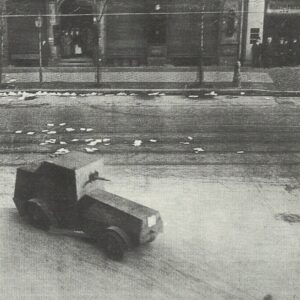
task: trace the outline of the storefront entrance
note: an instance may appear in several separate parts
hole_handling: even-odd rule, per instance
[[[62,16],[60,17],[59,36],[59,40],[60,56],[63,58],[67,58],[86,57],[93,58],[95,55],[95,47],[97,43],[97,34],[95,26],[94,27],[92,12],[93,14],[93,9],[92,5],[85,1],[65,0],[60,7],[60,13]]]

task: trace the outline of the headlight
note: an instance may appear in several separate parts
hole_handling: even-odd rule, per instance
[[[152,215],[152,216],[147,218],[148,227],[152,227],[152,226],[156,225],[156,215]]]

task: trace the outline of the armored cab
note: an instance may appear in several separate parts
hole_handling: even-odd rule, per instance
[[[122,259],[125,250],[133,246],[153,241],[158,233],[162,232],[163,225],[159,212],[137,203],[110,193],[104,190],[104,182],[107,180],[104,175],[104,167],[102,159],[95,160],[93,156],[79,152],[74,152],[66,155],[17,169],[14,199],[15,204],[21,216],[26,216],[33,225],[42,229],[47,230],[52,226],[76,231],[81,230],[104,246],[106,253],[112,258],[118,260]]]

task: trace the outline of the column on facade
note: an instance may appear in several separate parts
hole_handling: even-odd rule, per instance
[[[222,6],[222,16],[220,21],[219,34],[219,65],[234,65],[239,58],[239,52],[241,40],[241,33],[242,11],[242,4],[245,0],[223,0]]]
[[[6,13],[6,1],[2,0],[0,0],[0,7],[1,5],[0,11],[1,17],[0,15],[0,27],[2,39],[1,44],[2,42],[2,48],[1,46],[2,52],[1,54],[2,58],[2,65],[4,66],[8,64],[8,33],[7,18],[1,16],[7,14]]]
[[[48,3],[48,13],[49,17],[47,18],[48,36],[48,41],[50,53],[50,63],[55,63],[59,58],[59,52],[58,47],[55,42],[55,26],[57,26],[59,21],[58,22],[57,9],[57,1],[55,0],[49,0]]]
[[[252,44],[253,40],[259,36],[262,42],[263,38],[264,23],[265,11],[265,1],[259,0],[249,0],[248,5],[247,29],[246,38],[246,48],[245,55],[246,63],[250,63],[251,62],[252,52]]]

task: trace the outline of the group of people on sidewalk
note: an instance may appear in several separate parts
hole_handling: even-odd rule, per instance
[[[61,46],[61,56],[65,58],[83,55],[85,55],[93,57],[95,45],[96,45],[96,36],[94,32],[91,28],[87,27],[82,29],[76,28],[72,28],[69,30],[63,30],[61,34],[60,42]]]
[[[276,43],[271,36],[268,36],[264,43],[261,43],[260,38],[256,39],[253,44],[252,49],[252,67],[262,67],[267,68],[274,67],[295,66],[300,64],[300,43],[298,38],[289,39],[281,37]]]

